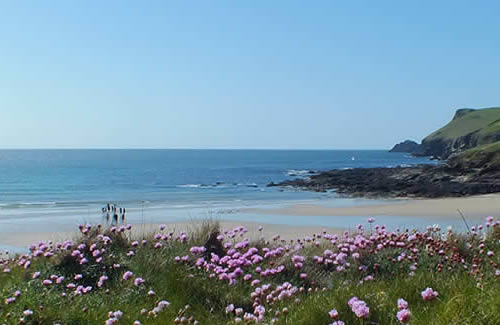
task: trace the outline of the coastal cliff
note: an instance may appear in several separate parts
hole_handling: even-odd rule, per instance
[[[319,173],[307,178],[288,180],[277,184],[272,183],[268,186],[290,186],[313,191],[324,191],[333,190],[340,193],[352,196],[385,197],[427,197],[431,198],[465,196],[500,192],[500,108],[489,108],[485,109],[463,109],[457,110],[453,119],[446,125],[425,138],[420,145],[406,141],[395,146],[391,152],[410,152],[418,156],[431,156],[445,161],[437,165],[424,165],[409,167],[381,168],[359,168],[344,170],[332,170]],[[415,147],[417,151],[410,151]]]
[[[446,125],[424,138],[418,150],[412,154],[418,156],[432,156],[441,159],[447,159],[452,155],[475,147],[500,141],[500,107],[492,107],[494,108],[476,109],[461,109],[457,110],[452,120]]]

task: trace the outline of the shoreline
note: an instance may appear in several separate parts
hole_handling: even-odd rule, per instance
[[[345,230],[353,230],[356,224],[365,222],[368,217],[375,217],[379,223],[391,227],[419,227],[436,223],[447,224],[456,226],[463,222],[457,210],[458,209],[464,214],[468,222],[472,224],[490,215],[495,217],[499,216],[500,194],[488,194],[476,196],[455,198],[423,199],[394,199],[382,201],[378,200],[360,205],[344,206],[328,206],[332,201],[317,200],[309,203],[299,202],[287,202],[283,205],[240,209],[229,215],[221,215],[213,217],[185,219],[159,219],[148,217],[143,224],[137,217],[129,222],[133,227],[133,235],[140,237],[143,233],[147,234],[157,230],[160,224],[165,224],[168,229],[179,231],[190,231],[205,221],[209,220],[221,223],[221,229],[243,226],[248,229],[249,233],[261,235],[268,239],[279,233],[283,239],[290,239],[321,232],[325,229],[331,233],[340,233]],[[0,255],[6,248],[12,251],[25,249],[31,244],[41,241],[57,241],[73,239],[78,235],[78,222],[73,225],[67,224],[53,225],[57,228],[43,228],[37,231],[0,231]],[[265,228],[262,232],[257,231],[260,224]]]

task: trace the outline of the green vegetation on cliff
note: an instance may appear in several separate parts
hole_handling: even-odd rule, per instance
[[[459,152],[482,145],[500,141],[500,107],[477,109],[459,109],[452,120],[448,124],[423,139],[418,155],[424,155],[435,156],[444,159],[448,158],[451,154]]]
[[[483,145],[469,149],[460,153],[454,155],[450,157],[449,161],[449,165],[462,169],[471,168],[481,168],[483,171],[500,170],[500,141],[492,143]]]

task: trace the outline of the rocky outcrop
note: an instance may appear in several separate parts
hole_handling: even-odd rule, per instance
[[[395,152],[412,153],[418,151],[419,147],[419,145],[417,142],[410,140],[406,140],[402,142],[395,145],[389,152]]]
[[[457,162],[453,165],[423,165],[411,167],[381,168],[358,168],[347,170],[333,170],[314,175],[307,179],[298,179],[290,180],[277,184],[272,183],[267,186],[289,186],[307,190],[322,192],[332,190],[342,194],[357,197],[421,197],[425,198],[454,197],[500,192],[500,169],[486,171],[481,168],[473,169],[461,165]]]

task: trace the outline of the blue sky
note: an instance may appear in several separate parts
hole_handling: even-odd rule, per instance
[[[490,1],[163,1],[1,1],[0,7],[0,147],[7,148],[328,148],[338,149],[349,148],[375,149],[388,147],[409,137],[418,140],[450,120],[456,108],[500,106],[500,63],[498,59],[500,47],[500,2]]]

